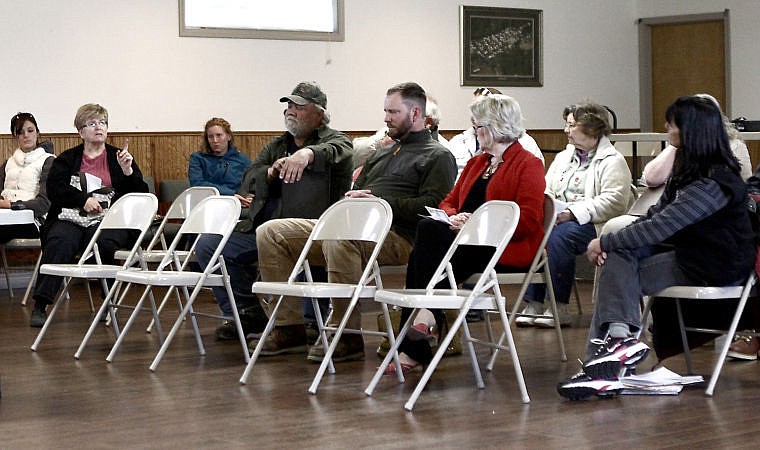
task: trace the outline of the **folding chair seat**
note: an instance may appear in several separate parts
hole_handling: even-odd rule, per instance
[[[494,268],[516,229],[520,212],[519,207],[515,202],[493,200],[480,206],[460,230],[425,289],[377,290],[375,300],[381,303],[410,308],[413,310],[364,393],[371,396],[376,386],[421,309],[459,309],[459,314],[442,340],[432,360],[426,369],[405,406],[410,412],[441,359],[457,330],[463,326],[465,344],[468,348],[477,387],[482,390],[484,386],[473,343],[509,350],[523,403],[529,403],[529,399],[505,308],[505,299],[501,293],[496,273]],[[455,280],[450,260],[457,248],[462,245],[491,246],[496,250],[472,289],[458,289]],[[465,319],[467,312],[473,309],[484,310],[497,309],[505,332],[508,345],[504,346],[472,337]],[[445,289],[435,289],[436,284],[447,279],[451,288]]]
[[[142,252],[143,259],[148,263],[158,263],[162,260],[166,253],[167,245],[167,225],[180,221],[184,221],[195,206],[208,196],[219,195],[217,188],[209,186],[198,186],[196,187],[189,187],[176,196],[172,202],[167,212],[156,229],[148,244]],[[115,258],[122,260],[128,256],[128,250],[120,250],[115,253]],[[185,250],[177,250],[176,255],[183,259],[190,253]],[[158,308],[158,313],[161,313],[169,297],[166,296]],[[150,332],[154,323],[152,320],[145,331]],[[182,308],[182,302],[177,294],[177,300],[180,311]]]
[[[266,338],[273,329],[279,308],[283,301],[289,301],[286,296],[299,298],[311,296],[320,335],[320,339],[325,351],[325,356],[308,391],[314,395],[325,371],[329,369],[330,373],[335,373],[331,358],[342,334],[347,333],[384,336],[394,343],[392,328],[386,305],[382,306],[387,332],[349,329],[345,327],[360,298],[374,298],[376,288],[382,288],[380,269],[376,260],[392,222],[392,210],[386,201],[379,198],[346,198],[332,205],[323,213],[311,233],[287,281],[283,282],[257,282],[253,284],[252,291],[259,295],[279,296],[276,304],[271,313],[270,318],[256,347],[249,363],[240,379],[240,384],[245,384],[262,349]],[[375,246],[367,261],[360,278],[355,284],[347,284],[323,282],[314,282],[307,256],[315,241],[344,240],[374,242]],[[344,316],[339,319],[339,325],[335,327],[326,326],[322,319],[317,298],[349,298],[350,302]],[[328,341],[327,332],[335,332],[332,340]],[[306,281],[298,281],[300,273],[304,273]],[[396,357],[398,373],[402,374]]]
[[[519,284],[520,288],[510,315],[510,326],[514,324],[517,317],[524,316],[536,318],[547,317],[543,315],[527,315],[519,313],[524,303],[523,296],[531,283],[546,284],[550,308],[555,317],[558,317],[556,302],[548,264],[546,245],[555,223],[555,208],[554,201],[550,196],[545,194],[544,201],[544,214],[543,227],[544,235],[535,255],[527,272],[505,273],[497,273],[498,283],[502,285],[513,284]],[[559,320],[554,320],[560,353],[560,358],[563,362],[567,360],[564,341]],[[463,283],[465,287],[474,286],[481,274],[475,274]],[[489,371],[493,368],[498,352],[498,347],[493,353],[487,367]],[[489,341],[492,336],[490,319],[486,322]],[[506,337],[503,331],[498,342],[500,346]]]
[[[112,204],[108,209],[96,231],[76,264],[43,264],[38,271],[42,274],[64,277],[63,285],[43,326],[31,347],[33,351],[37,350],[61,303],[68,292],[72,279],[82,279],[99,278],[103,284],[104,292],[117,289],[117,282],[108,290],[105,280],[114,278],[118,272],[139,263],[144,267],[144,262],[139,259],[139,244],[151,223],[158,207],[158,202],[155,195],[147,193],[128,193]],[[129,229],[139,231],[139,235],[132,247],[127,258],[122,265],[110,265],[102,264],[97,241],[103,231],[110,229]],[[111,314],[111,318],[115,333],[119,332],[115,320],[115,315]],[[94,257],[95,263],[85,263],[90,257]],[[96,315],[96,321],[101,317]]]
[[[165,253],[156,270],[144,270],[140,271],[126,270],[119,272],[116,276],[117,281],[126,284],[125,291],[132,285],[141,285],[145,287],[128,320],[106,359],[112,361],[125,337],[143,306],[145,300],[156,286],[169,288],[165,295],[164,300],[171,295],[173,288],[181,288],[187,301],[150,366],[150,371],[155,371],[186,317],[190,317],[200,355],[205,355],[205,350],[197,324],[196,316],[201,316],[234,321],[242,348],[245,360],[248,361],[249,355],[228,275],[221,253],[240,215],[240,202],[232,196],[210,196],[202,200],[190,213],[181,226]],[[229,296],[233,312],[232,316],[194,311],[193,304],[203,287],[221,286],[225,288]],[[205,234],[216,234],[221,238],[211,257],[208,265],[203,272],[194,271],[188,265],[199,238]],[[188,253],[176,250],[185,236],[192,236],[192,243]],[[103,308],[118,306],[104,302]],[[157,320],[157,311],[153,310],[154,320]]]
[[[756,296],[756,290],[757,276],[754,267],[744,285],[719,287],[693,286],[671,286],[645,299],[645,307],[642,316],[642,327],[637,334],[638,339],[646,323],[654,300],[662,298],[671,298],[675,300],[679,328],[684,352],[684,356],[689,374],[693,373],[692,363],[686,331],[717,334],[727,334],[728,338],[723,344],[714,365],[712,373],[705,392],[706,396],[712,396],[731,344],[748,299],[750,295]],[[738,301],[728,330],[711,329],[685,326],[682,310],[682,301],[697,300],[737,300]]]

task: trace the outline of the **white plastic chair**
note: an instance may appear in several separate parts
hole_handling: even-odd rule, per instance
[[[166,254],[167,244],[165,233],[166,225],[172,221],[184,221],[195,206],[196,206],[204,199],[211,196],[219,195],[217,188],[210,186],[197,186],[187,188],[176,197],[172,202],[166,214],[156,230],[155,233],[146,247],[142,252],[143,258],[147,263],[157,263],[161,261]],[[122,260],[128,256],[128,251],[124,250],[120,250],[115,253],[115,258]],[[180,259],[184,259],[190,252],[183,250],[178,250],[174,252]],[[160,315],[164,308],[169,296],[165,296],[157,310]],[[182,303],[177,292],[177,299],[179,310],[182,310]],[[154,324],[152,319],[146,331],[150,332]]]
[[[104,292],[108,290],[109,294],[119,288],[116,282],[110,290],[106,286],[105,279],[115,278],[116,273],[129,267],[138,262],[144,267],[144,262],[139,259],[139,244],[151,223],[158,207],[158,201],[154,194],[146,193],[128,193],[119,199],[111,205],[77,263],[73,264],[43,264],[39,269],[41,274],[64,277],[63,285],[43,326],[31,347],[33,351],[37,350],[61,303],[68,292],[70,284],[72,278],[82,279],[99,278],[103,282]],[[103,264],[98,248],[97,241],[102,231],[109,229],[132,229],[140,232],[129,253],[128,257],[122,265],[109,265]],[[119,332],[115,319],[115,314],[112,310],[111,321],[117,336]],[[85,261],[92,256],[95,260],[95,264],[89,264]],[[100,317],[96,315],[96,321]]]
[[[458,309],[459,313],[422,376],[405,406],[410,412],[460,326],[463,327],[465,340],[469,351],[478,389],[485,387],[478,364],[473,343],[509,350],[523,403],[530,402],[505,309],[505,299],[502,295],[494,268],[516,229],[520,213],[518,205],[514,202],[493,200],[485,203],[476,210],[458,233],[425,289],[377,290],[375,297],[376,301],[401,307],[413,308],[412,312],[366,390],[366,394],[371,396],[401,342],[406,335],[420,309]],[[459,245],[491,246],[495,248],[494,256],[490,260],[472,290],[457,288],[450,260]],[[473,338],[470,333],[465,317],[470,309],[488,310],[497,308],[506,336],[508,347]],[[435,289],[436,284],[447,279],[451,288],[445,289]]]
[[[544,235],[530,266],[527,272],[505,273],[497,273],[498,283],[502,285],[511,284],[519,284],[520,288],[515,303],[511,312],[509,324],[513,325],[517,317],[524,316],[537,318],[548,317],[543,315],[524,315],[519,312],[524,303],[523,296],[531,283],[545,284],[549,302],[549,306],[554,316],[559,318],[549,269],[546,245],[555,223],[555,206],[554,201],[550,196],[545,194],[543,207],[544,213],[543,227]],[[567,360],[564,341],[559,320],[554,320],[558,342],[561,362]],[[499,349],[495,348],[487,366],[487,370],[492,371]],[[473,274],[463,285],[470,286],[475,284],[480,274]],[[486,320],[487,330],[490,339],[492,335],[490,320]],[[502,345],[506,336],[503,331],[497,344]]]
[[[686,331],[717,334],[727,334],[727,338],[723,344],[719,355],[716,361],[705,392],[706,396],[712,396],[731,344],[748,299],[757,281],[757,276],[753,268],[747,280],[743,285],[722,287],[686,286],[672,286],[646,298],[644,310],[641,323],[646,325],[653,301],[657,298],[674,298],[676,302],[676,307],[678,322],[688,374],[693,374],[692,362]],[[682,314],[681,301],[696,300],[735,300],[739,300],[734,312],[730,326],[728,330],[722,330],[690,327],[686,327]],[[637,338],[641,335],[642,329],[637,334]]]
[[[156,270],[135,271],[127,270],[119,272],[116,276],[116,281],[146,286],[124,328],[106,359],[112,361],[128,331],[134,322],[146,298],[154,286],[170,287],[165,296],[171,295],[172,288],[181,288],[184,292],[186,299],[185,305],[150,366],[150,371],[154,372],[186,317],[190,317],[200,355],[205,355],[205,350],[197,324],[196,315],[234,321],[243,350],[245,360],[249,361],[249,355],[237,308],[224,261],[221,253],[239,218],[241,206],[238,200],[231,196],[212,196],[204,199],[192,210],[180,228]],[[232,316],[196,312],[192,306],[202,287],[223,286],[227,291],[233,312]],[[199,238],[205,234],[215,234],[221,237],[208,265],[203,272],[188,270],[188,263]],[[191,247],[189,253],[181,253],[176,250],[184,235],[196,235]],[[192,292],[188,294],[188,288],[192,288]],[[184,259],[179,256],[184,254]]]
[[[264,331],[240,380],[240,384],[245,384],[261,351],[266,338],[273,329],[279,308],[283,301],[289,301],[286,296],[299,298],[312,297],[322,345],[325,351],[325,356],[308,391],[314,395],[325,372],[328,368],[331,373],[335,373],[331,358],[342,334],[347,333],[386,336],[392,344],[394,340],[389,314],[386,305],[382,306],[387,332],[347,329],[346,324],[359,299],[374,297],[376,288],[382,288],[382,284],[379,266],[376,260],[392,222],[392,210],[387,202],[379,198],[346,198],[330,206],[321,216],[311,233],[290,275],[286,282],[257,282],[253,284],[252,291],[257,294],[279,296]],[[368,258],[360,279],[354,284],[344,284],[313,281],[307,256],[314,242],[325,240],[346,240],[375,242],[374,250]],[[349,305],[337,328],[326,326],[322,321],[317,298],[351,298]],[[302,282],[296,281],[302,271],[307,281]],[[328,345],[327,331],[334,332],[334,336]],[[402,374],[396,357],[398,373]]]

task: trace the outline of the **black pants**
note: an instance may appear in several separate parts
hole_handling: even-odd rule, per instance
[[[42,241],[42,253],[41,264],[62,264],[75,262],[76,255],[84,250],[97,229],[97,225],[84,228],[67,221],[57,220],[46,228],[43,232]],[[97,241],[102,264],[115,264],[114,254],[117,250],[128,247],[133,244],[139,233],[133,230],[104,230]],[[57,276],[38,274],[38,276],[33,295],[37,306],[51,304],[59,290],[63,279]]]
[[[409,259],[406,277],[406,287],[412,289],[426,287],[449,248],[457,233],[449,228],[447,224],[430,219],[423,219],[418,224],[414,247]],[[481,273],[494,253],[493,247],[469,246],[460,246],[452,257],[451,262],[455,280],[459,283],[465,280],[475,273]],[[405,338],[398,348],[400,352],[406,353],[409,357],[422,364],[427,364],[432,360],[433,354],[431,348],[426,341],[411,341]],[[442,334],[445,317],[444,310],[431,310],[435,318],[439,336]],[[496,268],[497,272],[523,272],[526,268],[515,268],[497,264]],[[401,319],[402,327],[410,315],[412,310],[408,308],[402,308]],[[447,280],[443,280],[436,287],[449,288]]]
[[[33,239],[39,237],[39,232],[35,224],[16,224],[12,225],[6,225],[0,226],[0,243],[6,243],[13,239],[19,239],[24,238]]]

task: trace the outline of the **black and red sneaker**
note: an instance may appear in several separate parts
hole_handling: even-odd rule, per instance
[[[637,339],[631,337],[623,338],[607,337],[605,341],[591,341],[595,343],[598,342],[599,345],[593,356],[583,363],[583,371],[590,377],[594,379],[617,379],[625,369],[635,368],[636,364],[640,361],[645,358],[649,351],[649,347]]]

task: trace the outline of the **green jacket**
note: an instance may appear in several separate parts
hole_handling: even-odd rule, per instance
[[[325,126],[320,126],[306,141],[303,147],[308,147],[314,152],[314,160],[305,170],[301,180],[291,184],[281,183],[278,179],[267,183],[267,171],[277,159],[287,156],[288,145],[293,143],[293,136],[287,132],[266,144],[252,165],[245,170],[238,194],[244,196],[254,193],[254,201],[234,231],[249,233],[254,232],[256,227],[267,220],[278,218],[318,218],[326,208],[341,198],[350,187],[353,164],[353,151],[351,141],[345,134]]]

